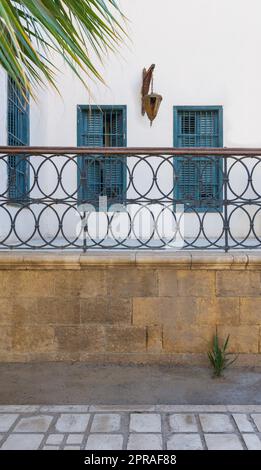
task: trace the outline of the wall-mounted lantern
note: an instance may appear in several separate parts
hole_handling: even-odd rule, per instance
[[[153,73],[155,68],[155,64],[152,64],[150,68],[147,71],[144,67],[143,72],[142,93],[142,116],[146,113],[150,121],[151,126],[158,113],[160,106],[161,102],[163,98],[161,95],[154,93],[153,86]],[[151,88],[151,92],[149,93],[150,88]]]

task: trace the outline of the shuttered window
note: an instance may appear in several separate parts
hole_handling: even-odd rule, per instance
[[[93,156],[80,157],[80,188],[79,192],[80,198],[80,202],[87,202],[95,206],[99,204],[99,197],[106,196],[108,207],[112,204],[124,202],[126,187],[126,166],[122,157],[114,156],[93,155]],[[93,107],[84,107],[78,106],[78,145],[89,147],[122,147],[126,146],[126,111],[125,107]]]
[[[207,210],[220,208],[222,192],[222,160],[218,157],[187,157],[174,158],[175,173],[177,178],[174,198],[182,202],[183,200],[186,209]],[[198,108],[178,107],[174,109],[174,146],[179,148],[190,147],[222,147],[223,143],[222,116],[222,107],[206,108]]]
[[[29,145],[29,101],[19,88],[11,77],[8,77],[8,146],[25,146]],[[8,156],[8,176],[9,198],[11,202],[21,202],[26,196],[29,186],[29,167],[26,155]]]

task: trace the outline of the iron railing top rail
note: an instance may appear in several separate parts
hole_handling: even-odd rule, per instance
[[[0,154],[20,154],[39,155],[44,154],[63,155],[74,154],[72,155],[91,154],[116,155],[155,155],[153,156],[162,155],[180,155],[195,156],[199,155],[228,156],[254,156],[261,155],[261,148],[231,148],[225,147],[219,148],[209,147],[211,148],[203,147],[196,148],[194,147],[183,148],[169,147],[164,147],[160,148],[156,147],[57,147],[23,146],[0,146]]]

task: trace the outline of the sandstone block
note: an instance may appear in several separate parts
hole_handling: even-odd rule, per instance
[[[234,353],[258,353],[259,343],[259,326],[254,326],[250,327],[245,325],[238,326],[219,326],[218,331],[221,341],[224,341],[229,334],[230,336],[228,351]]]
[[[139,269],[133,268],[127,269],[124,268],[120,269],[108,269],[107,273],[108,285],[108,294],[115,297],[139,297],[156,296],[158,292],[156,271],[149,269]]]
[[[94,297],[86,299],[80,299],[80,309],[81,323],[90,323],[113,324],[122,324],[131,323],[131,318],[132,304],[131,299],[127,298],[109,297]]]
[[[239,298],[233,297],[225,297],[227,298],[218,297],[208,298],[204,297],[198,299],[198,311],[196,321],[198,324],[223,325],[239,325],[240,321],[239,312]]]
[[[12,299],[8,298],[2,298],[4,297],[0,298],[0,325],[8,325],[12,323],[13,315],[13,304]]]
[[[178,286],[177,275],[177,271],[173,269],[162,269],[158,271],[159,292],[159,296],[168,297],[176,297],[178,294]]]
[[[39,296],[44,297],[52,296],[54,292],[54,284],[55,272],[26,270],[13,270],[9,271],[2,271],[2,277],[4,273],[4,287],[5,297],[24,297],[28,298],[39,297]]]
[[[185,324],[189,325],[196,320],[197,306],[196,299],[191,297],[153,297],[149,298],[133,298],[133,323],[136,325],[152,326],[157,325],[181,326]]]
[[[0,326],[0,351],[2,351],[4,353],[11,350],[12,348],[12,331],[11,326]]]
[[[163,334],[162,327],[158,326],[152,326],[147,328],[147,348],[148,352],[155,353],[161,353],[162,351],[162,342]]]
[[[20,326],[12,328],[12,347],[14,352],[28,352],[28,353],[45,351],[48,352],[54,349],[54,329],[50,326]]]
[[[177,273],[178,291],[178,295],[187,297],[190,296],[200,297],[207,296],[205,297],[214,296],[215,292],[215,271],[180,271]]]
[[[240,323],[242,324],[255,325],[261,325],[261,298],[255,297],[251,298],[241,298],[240,301]]]
[[[164,352],[185,353],[207,353],[211,345],[212,338],[214,333],[212,328],[208,325],[204,325],[200,326],[191,324],[180,328],[170,327],[164,327],[163,332],[163,348]]]
[[[105,269],[91,269],[89,270],[73,271],[69,271],[59,272],[54,282],[55,288],[55,296],[60,297],[88,297],[106,295],[107,293],[106,282]]]
[[[80,343],[79,347],[81,352],[86,352],[90,353],[103,352],[105,347],[105,341],[104,328],[100,326],[89,326],[83,325],[79,327],[80,337]]]
[[[103,327],[93,326],[89,327],[89,326],[82,325],[80,326],[61,326],[55,327],[55,337],[57,344],[58,350],[64,352],[78,353],[83,352],[99,352],[104,350],[104,331]]]
[[[146,328],[132,326],[134,327],[116,327],[106,328],[106,350],[109,352],[119,353],[124,352],[128,353],[141,352],[146,352]]]
[[[240,296],[244,297],[255,296],[261,295],[261,284],[260,273],[251,271],[222,271],[216,273],[216,281],[217,295],[220,296],[230,297],[233,296]]]

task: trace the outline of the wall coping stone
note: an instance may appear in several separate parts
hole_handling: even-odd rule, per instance
[[[116,266],[159,268],[209,270],[261,270],[261,251],[253,251],[249,252],[245,251],[224,253],[225,252],[187,251],[139,251],[141,250],[121,251],[111,250],[109,251],[97,252],[91,251],[87,253],[65,252],[42,252],[38,251],[30,252],[0,252],[0,270],[22,269],[51,270],[77,270],[101,267],[108,268]]]

